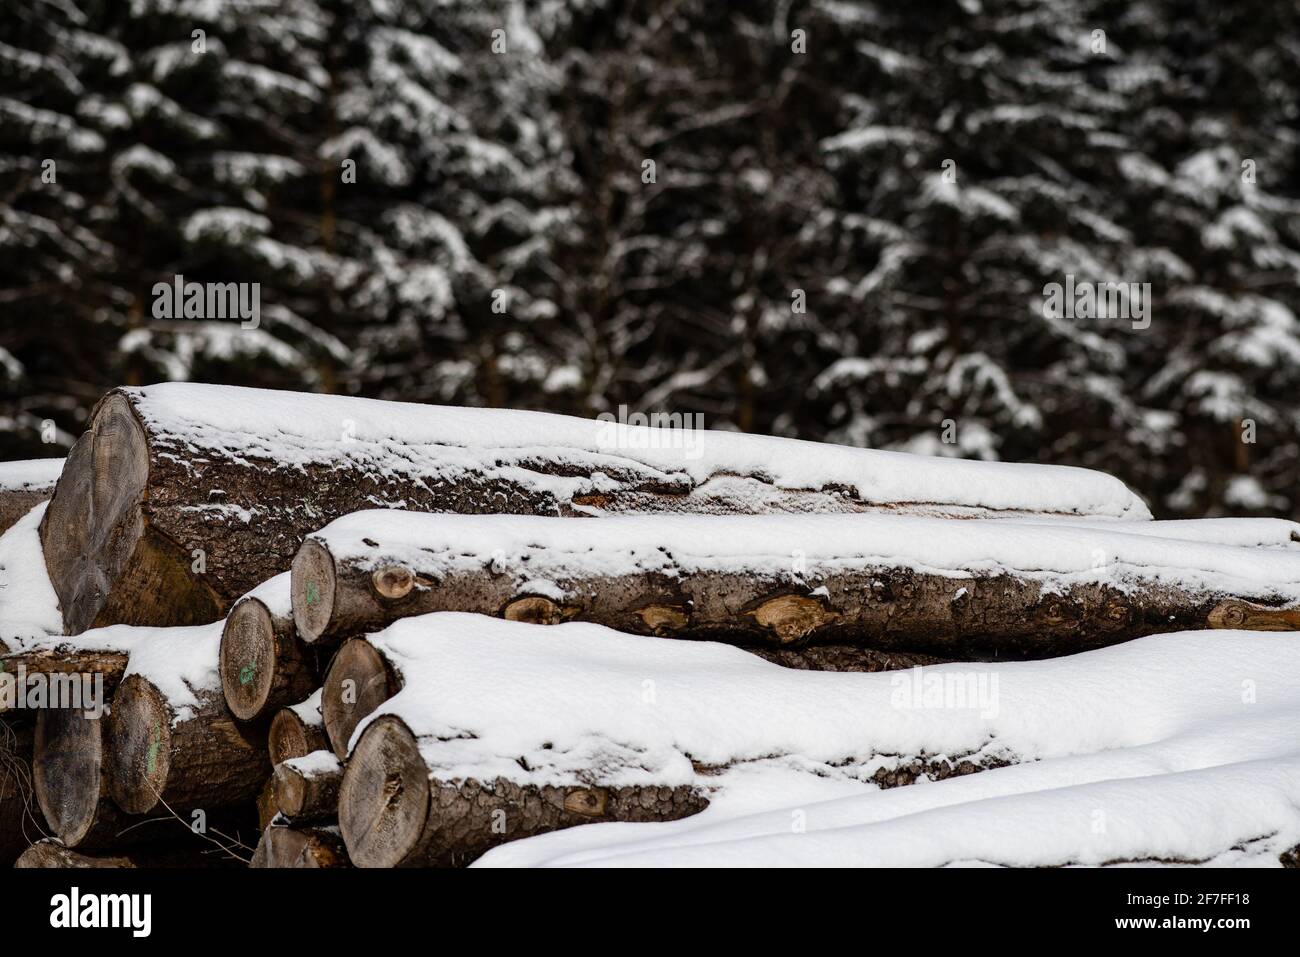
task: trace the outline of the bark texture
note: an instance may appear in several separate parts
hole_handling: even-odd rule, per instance
[[[7,489],[0,489],[0,534],[7,530],[37,505],[51,498],[53,492],[52,488],[36,490],[24,489],[19,490]]]
[[[567,827],[600,821],[669,821],[696,814],[709,803],[702,792],[693,787],[559,787],[522,784],[507,780],[450,782],[434,779],[420,756],[418,739],[399,718],[384,715],[367,727],[349,761],[340,794],[339,823],[352,863],[359,867],[426,866],[464,866],[501,843]]]
[[[254,800],[270,775],[264,734],[256,734],[235,721],[220,694],[205,691],[196,710],[179,720],[175,709],[152,683],[138,674],[129,676],[116,691],[109,718],[110,764],[110,793],[120,808],[132,814],[145,814],[164,807],[182,816],[197,808],[207,811]]]
[[[128,655],[125,651],[101,650],[80,648],[73,644],[43,644],[39,647],[27,650],[9,650],[4,642],[0,640],[0,672],[18,675],[20,667],[27,675],[42,674],[53,676],[77,676],[81,675],[102,676],[102,689],[106,698],[115,690],[127,665]],[[0,696],[0,714],[8,710],[8,702]],[[83,692],[87,688],[83,682]]]
[[[484,556],[483,564],[444,572],[437,581],[385,555],[381,543],[369,555],[331,556],[324,541],[308,538],[293,565],[292,586],[295,619],[306,642],[377,630],[400,618],[439,611],[473,612],[533,623],[592,622],[628,633],[714,640],[747,646],[855,645],[890,652],[918,652],[959,659],[990,657],[1046,657],[1077,652],[1151,634],[1210,627],[1300,628],[1300,609],[1270,608],[1212,591],[1196,591],[1154,581],[1128,582],[1124,588],[1102,582],[1074,584],[1063,592],[1047,588],[1038,580],[1011,574],[962,577],[868,563],[844,564],[815,574],[773,569],[769,562],[734,559],[725,567],[678,566],[648,573],[563,575],[563,561],[544,569],[508,558]],[[538,576],[564,592],[563,600],[527,590]]]

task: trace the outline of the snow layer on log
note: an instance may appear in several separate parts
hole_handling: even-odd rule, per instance
[[[292,711],[307,725],[317,727],[321,726],[323,721],[321,712],[322,690],[318,688],[309,698],[297,704],[288,706],[288,710]]]
[[[1025,516],[1014,519],[1017,523],[1034,524],[1048,524],[1056,528],[1074,527],[1095,531],[1106,529],[1180,541],[1243,547],[1282,548],[1294,548],[1300,550],[1300,523],[1284,519],[1268,518],[1211,518],[1153,521],[1135,527],[1129,523],[1095,520],[1079,522],[1058,518]]]
[[[1007,574],[1044,582],[1049,591],[1084,582],[1105,582],[1121,590],[1136,580],[1284,602],[1300,601],[1300,555],[1139,534],[1158,522],[1099,528],[994,520],[951,521],[929,517],[886,515],[716,516],[609,516],[596,521],[505,515],[468,516],[373,510],[343,516],[310,537],[323,541],[335,560],[356,559],[363,570],[397,562],[426,577],[502,563],[529,568],[529,576],[516,589],[564,601],[568,585],[579,586],[585,576],[691,572],[742,566],[756,574],[789,577],[793,568],[814,588],[820,575],[847,565],[897,567],[958,578]]]
[[[941,665],[900,672],[870,674],[793,671],[724,645],[707,642],[670,642],[623,634],[588,623],[539,626],[451,612],[402,620],[369,639],[401,673],[404,688],[357,727],[351,747],[370,723],[386,713],[400,717],[419,738],[422,756],[438,780],[503,778],[521,783],[583,785],[594,771],[608,785],[711,785],[722,782],[707,770],[760,761],[814,770],[828,780],[863,781],[908,755],[983,763],[1061,758],[1114,748],[1136,748],[1173,738],[1183,729],[1220,722],[1232,730],[1233,749],[1220,756],[1237,761],[1300,748],[1294,732],[1300,709],[1300,643],[1290,636],[1229,631],[1184,633],[1142,640],[1108,651],[1037,662]],[[1261,703],[1243,704],[1243,681]],[[1208,757],[1189,755],[1193,767]]]
[[[777,758],[734,766],[719,774],[709,808],[693,818],[671,823],[595,825],[503,845],[479,860],[478,866],[910,866],[983,865],[1030,866],[1199,863],[1214,866],[1277,866],[1279,854],[1300,840],[1300,645],[1283,634],[1222,631],[1174,633],[1051,661],[978,666],[999,677],[999,716],[979,727],[963,712],[940,708],[931,712],[937,723],[927,728],[883,700],[883,692],[868,694],[862,708],[875,717],[862,738],[886,747],[964,750],[990,732],[1023,763],[914,786],[881,790],[836,776],[814,777]],[[793,721],[822,720],[820,691],[799,672],[778,709]],[[894,676],[831,676],[864,686],[890,685]],[[857,715],[846,711],[823,728],[831,736]],[[923,669],[927,675],[951,673],[961,665]],[[582,714],[585,700],[572,703],[571,713]]]
[[[0,492],[26,491],[37,492],[52,492],[62,470],[65,460],[61,458],[45,458],[0,463]]]
[[[883,506],[908,505],[952,512],[1025,511],[1120,519],[1150,519],[1146,505],[1120,481],[1103,473],[1071,467],[993,463],[921,456],[727,432],[653,429],[544,413],[430,406],[346,397],[182,383],[121,389],[155,438],[154,455],[193,456],[207,452],[304,468],[343,463],[382,475],[419,475],[454,480],[462,474],[496,474],[531,485],[565,503],[603,490],[601,471],[633,470],[672,488],[728,497],[733,511],[752,496],[754,511],[763,507],[765,487],[826,492],[830,496],[850,489],[861,502]],[[528,467],[531,460],[557,455],[561,464],[571,466],[571,475],[543,474]]]
[[[39,535],[39,526],[48,504],[42,501],[0,536],[0,640],[5,641],[63,634],[63,623],[56,594],[48,576]],[[63,460],[48,460],[62,464]]]

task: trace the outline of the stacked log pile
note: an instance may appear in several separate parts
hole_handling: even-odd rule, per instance
[[[0,741],[0,798],[0,862],[34,866],[137,866],[173,862],[289,867],[465,865],[501,842],[594,821],[668,821],[699,812],[709,801],[703,770],[646,775],[637,761],[611,758],[547,775],[525,761],[464,767],[435,758],[447,750],[445,715],[422,696],[433,684],[417,652],[397,653],[385,630],[436,612],[468,613],[511,629],[548,625],[731,644],[787,669],[868,673],[961,660],[1051,657],[1181,628],[1300,629],[1300,526],[1275,520],[1158,523],[1120,482],[1082,470],[946,461],[715,433],[652,436],[604,423],[537,414],[455,409],[190,385],[113,390],[68,458],[39,528],[45,562],[63,616],[63,636],[0,636],[4,673],[93,680],[100,708],[34,706],[0,697],[10,744]]]

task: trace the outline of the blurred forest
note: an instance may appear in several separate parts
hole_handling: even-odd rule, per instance
[[[1294,0],[879,0],[467,0],[0,0],[0,457],[60,455],[108,386],[176,379],[317,390],[406,400],[541,409],[590,415],[617,409],[701,413],[707,425],[925,453],[1090,466],[1122,476],[1163,516],[1300,514],[1300,9]],[[261,322],[154,319],[152,286],[179,273],[187,280],[260,283]],[[1064,279],[1152,283],[1152,323],[1047,316],[1042,289]]]

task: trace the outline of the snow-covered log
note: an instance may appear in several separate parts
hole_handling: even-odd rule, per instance
[[[72,449],[41,529],[46,559],[70,635],[102,623],[186,624],[215,620],[240,596],[288,567],[305,534],[341,515],[374,505],[425,511],[570,515],[633,511],[712,513],[910,511],[960,517],[1046,514],[1118,520],[1150,518],[1143,502],[1111,476],[1080,469],[941,459],[720,432],[655,430],[539,413],[438,407],[331,396],[178,383],[110,391],[95,408],[89,428]]]
[[[113,698],[109,715],[110,793],[122,810],[141,815],[163,806],[178,814],[224,807],[254,799],[269,776],[265,731],[254,731],[236,721],[224,702],[218,670],[218,649],[223,625],[219,623],[185,628],[136,629],[145,636],[132,647],[127,671]]]
[[[36,805],[32,792],[33,729],[30,724],[8,720],[0,720],[0,867],[9,867],[26,848],[43,834],[36,815]]]
[[[623,856],[636,863],[952,863],[966,861],[1034,865],[1135,860],[1271,860],[1300,841],[1300,775],[1294,731],[1300,711],[1300,647],[1290,635],[1225,630],[1164,634],[1074,656],[1037,661],[942,665],[889,674],[810,673],[780,669],[728,646],[704,642],[663,642],[578,623],[544,628],[467,615],[435,615],[401,621],[372,638],[403,673],[403,690],[356,731],[339,811],[346,838],[350,771],[373,727],[389,716],[410,728],[431,781],[478,780],[500,775],[520,784],[580,785],[592,769],[624,769],[618,784],[698,785],[709,789],[710,807],[699,819],[654,827],[565,832],[492,852],[493,859],[522,862]],[[880,768],[908,765],[926,756],[994,768],[909,788],[876,788]],[[791,830],[792,819],[806,823],[809,840]],[[760,842],[752,859],[741,837]],[[1097,829],[1096,809],[1106,809],[1105,828]],[[409,779],[398,772],[389,794]]]
[[[264,829],[250,864],[252,868],[314,869],[348,867],[349,862],[343,840],[336,827],[292,827],[273,823]]]
[[[423,741],[399,718],[388,714],[368,726],[348,764],[340,796],[338,820],[351,860],[358,867],[431,866],[465,866],[496,844],[577,825],[602,821],[647,822],[676,820],[702,811],[708,801],[698,789],[685,786],[644,785],[613,787],[598,784],[544,785],[521,783],[508,777],[457,779],[444,778],[422,758]]]
[[[236,602],[225,621],[219,653],[222,687],[229,710],[240,720],[253,721],[277,709],[299,701],[320,684],[314,653],[297,638],[292,617],[289,574],[285,571],[259,586]]]
[[[295,705],[281,708],[272,720],[268,736],[268,746],[270,762],[273,766],[296,757],[301,757],[329,747],[321,712],[321,690],[317,689],[308,699]]]
[[[0,536],[0,643],[11,642],[16,639],[34,639],[63,634],[63,624],[57,598],[46,569],[38,527],[49,504],[43,502],[31,510]]]
[[[1162,523],[1129,523],[1125,530],[1004,521],[953,521],[913,516],[615,516],[589,522],[530,516],[434,515],[373,509],[346,516],[308,537],[293,564],[293,616],[305,641],[374,630],[398,618],[436,611],[471,611],[529,622],[590,621],[628,632],[784,646],[809,641],[851,643],[889,649],[921,650],[954,657],[1056,655],[1177,628],[1242,627],[1239,600],[1253,601],[1249,627],[1296,628],[1297,614],[1282,608],[1300,603],[1300,551],[1198,542],[1189,528],[1180,537],[1140,534]]]
[[[6,531],[33,508],[51,497],[64,464],[64,459],[50,458],[0,463],[0,533]]]
[[[31,640],[0,640],[0,672],[15,682],[12,686],[0,682],[0,713],[26,705],[33,710],[45,708],[49,690],[79,682],[82,694],[112,694],[127,666],[128,652],[124,649],[108,647],[100,643],[85,647],[57,638]],[[30,678],[39,675],[46,676],[40,701],[30,702],[33,689],[27,688],[20,696],[18,683],[31,684]]]
[[[337,819],[339,787],[343,776],[343,766],[331,751],[321,749],[303,757],[293,758],[276,765],[273,776],[275,800],[280,812],[293,823]]]

